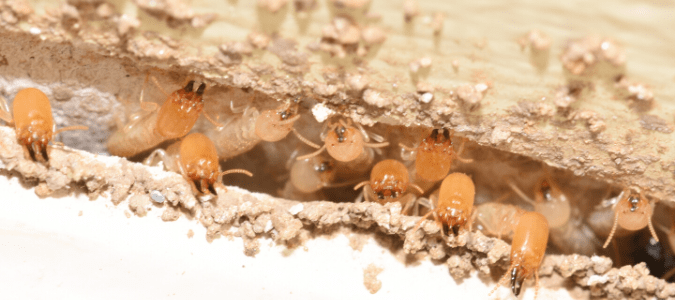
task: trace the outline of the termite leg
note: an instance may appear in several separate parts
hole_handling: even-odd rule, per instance
[[[389,146],[389,142],[384,142],[380,143],[364,143],[364,146],[372,148],[380,148],[384,147]]]
[[[534,299],[536,299],[538,295],[539,287],[539,277],[538,270],[535,270],[534,275],[535,273],[535,292]]]
[[[295,128],[292,128],[292,131],[296,136],[299,140],[311,147],[318,149],[322,148],[322,147],[310,141],[299,133]]]
[[[151,112],[157,110],[159,106],[157,103],[151,102],[145,102],[143,101],[144,95],[144,91],[145,89],[150,75],[148,74],[147,73],[140,93],[139,100],[141,109],[145,111]],[[156,85],[157,84],[158,84],[155,77],[153,75],[153,79]],[[168,95],[164,90],[160,88],[164,94],[168,97]]]
[[[473,162],[473,159],[469,159],[461,157],[460,155],[463,153],[465,144],[465,139],[462,139],[462,143],[461,143],[458,151],[454,155],[456,159],[464,163],[469,163]],[[446,129],[445,133],[449,132]]]
[[[208,113],[205,110],[201,112],[203,113],[203,114],[206,119],[217,128],[221,128],[224,127],[224,124],[218,123],[216,120],[212,119]]]
[[[410,185],[409,183],[409,187],[411,187],[416,190],[421,194],[424,194],[424,190],[419,186],[416,184],[411,183]]]
[[[143,164],[150,166],[155,166],[156,164],[156,158],[159,157],[160,161],[164,161],[166,157],[166,153],[167,152],[162,149],[155,149],[143,162]]]
[[[66,131],[81,130],[87,130],[90,128],[87,126],[80,125],[76,125],[74,126],[70,126],[62,128],[59,129],[54,132],[54,135],[57,135],[61,133]]]
[[[4,97],[0,96],[0,119],[1,119],[7,123],[12,123],[13,119],[9,109],[8,103]]]
[[[146,83],[147,81],[148,76],[151,77],[153,82],[160,91],[164,94],[165,98],[168,98],[170,94],[166,92],[160,84],[155,76],[152,76],[148,74],[146,76]]]
[[[404,144],[400,143],[399,144],[400,148],[401,146],[401,151],[400,155],[403,160],[410,161],[414,160],[416,156],[416,149],[412,147],[410,147]]]
[[[510,186],[512,190],[518,194],[522,200],[534,206],[537,203],[533,200],[518,188],[512,181],[508,180],[507,181],[508,185]]]
[[[361,188],[367,184],[371,182],[369,181],[364,181],[358,184],[354,187],[354,190],[357,190]]]

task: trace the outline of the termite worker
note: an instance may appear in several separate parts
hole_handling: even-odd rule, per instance
[[[189,81],[185,87],[177,90],[168,95],[163,105],[158,110],[156,103],[143,102],[143,90],[140,96],[141,108],[151,111],[144,115],[134,117],[131,122],[116,131],[109,139],[107,144],[110,154],[125,157],[130,157],[152,148],[164,141],[185,136],[193,127],[202,111],[204,105],[202,96],[207,85],[203,83],[193,92],[195,81]],[[215,124],[206,114],[205,117]],[[153,79],[156,85],[160,87],[158,83]],[[146,75],[146,83],[148,79]]]
[[[225,186],[221,182],[220,176],[233,173],[241,173],[251,177],[253,174],[246,170],[238,169],[233,169],[221,172],[216,148],[209,138],[200,133],[192,133],[181,140],[169,146],[166,151],[159,149],[155,150],[144,162],[148,165],[152,165],[156,157],[160,157],[167,169],[178,173],[184,176],[190,183],[195,193],[210,194],[217,194],[214,185],[218,185],[226,190]]]
[[[616,231],[618,226],[630,232],[640,230],[648,226],[651,233],[656,242],[659,242],[651,220],[653,213],[653,207],[649,201],[641,194],[636,194],[628,189],[624,189],[617,198],[618,200],[613,204],[614,214],[613,225],[608,237],[602,248],[607,248]]]
[[[400,196],[404,195],[409,187],[416,189],[421,195],[424,191],[415,184],[410,183],[408,171],[404,165],[400,162],[392,159],[388,159],[378,162],[372,169],[369,181],[363,181],[355,186],[353,190],[357,190],[367,185],[369,186],[372,192],[366,193],[364,188],[365,199],[370,201],[374,195],[377,202],[383,203],[397,201]]]
[[[450,131],[446,129],[438,129],[433,129],[430,135],[424,138],[416,148],[409,147],[402,144],[398,144],[401,148],[410,152],[409,154],[401,156],[415,160],[415,175],[426,181],[435,182],[442,180],[448,173],[455,159],[465,163],[471,163],[473,160],[460,157],[464,147],[464,143],[461,144],[459,151],[455,151],[452,142]]]
[[[325,149],[335,160],[343,162],[351,162],[364,155],[364,151],[365,147],[378,148],[389,146],[389,142],[369,143],[369,136],[362,128],[358,129],[352,126],[352,121],[345,122],[342,118],[336,123],[329,124],[327,130],[322,133],[321,138],[324,143],[323,146],[316,145],[298,134],[301,141],[314,148],[318,149],[317,151],[297,158],[299,160],[303,160],[320,154]]]
[[[29,157],[34,161],[40,161],[46,164],[49,160],[48,149],[48,144],[54,136],[62,132],[72,130],[88,130],[87,126],[72,126],[55,130],[55,126],[50,103],[48,97],[40,90],[33,88],[27,88],[18,92],[13,101],[13,119],[5,99],[1,97],[0,118],[8,123],[14,123],[17,139],[27,152]]]
[[[478,225],[480,230],[486,235],[495,236],[500,239],[504,237],[511,241],[516,226],[521,215],[525,213],[526,211],[514,205],[495,202],[488,202],[476,206],[472,217]]]
[[[418,221],[413,231],[416,231],[429,215],[433,215],[435,221],[441,225],[443,237],[446,236],[444,227],[446,226],[452,230],[455,235],[459,233],[459,230],[467,227],[471,228],[471,218],[475,194],[475,187],[472,179],[464,173],[453,173],[445,177],[441,185],[437,199],[432,194],[431,201],[431,210]],[[437,204],[433,205],[434,201]]]
[[[550,176],[546,175],[541,178],[534,187],[534,200],[529,197],[523,192],[512,182],[508,182],[511,188],[525,201],[532,205],[535,211],[541,213],[547,220],[552,233],[551,238],[551,242],[566,254],[574,254],[593,255],[599,246],[600,242],[595,235],[590,227],[581,220],[578,216],[578,210],[572,217],[572,210],[570,202],[565,194]]]
[[[223,126],[219,126],[214,130],[207,130],[206,134],[213,140],[217,147],[220,159],[228,159],[248,151],[261,141],[274,142],[279,141],[286,137],[291,131],[295,131],[293,127],[295,122],[301,117],[297,111],[297,101],[288,101],[286,104],[276,109],[265,110],[260,112],[254,107],[247,107],[241,115],[233,117],[226,121]],[[232,108],[233,112],[239,109]]]
[[[496,291],[510,275],[512,292],[517,296],[519,295],[524,281],[534,275],[535,279],[535,300],[537,296],[539,288],[539,277],[538,271],[544,256],[546,250],[549,233],[548,223],[545,217],[539,213],[535,212],[525,212],[521,216],[515,229],[514,236],[512,242],[510,257],[511,263],[509,268],[493,290],[488,294],[490,295]]]

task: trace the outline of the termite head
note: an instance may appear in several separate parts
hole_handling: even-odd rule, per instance
[[[185,137],[180,144],[180,162],[185,174],[184,175],[192,181],[199,192],[206,194],[212,193],[216,194],[214,184],[217,180],[219,175],[219,167],[217,151],[214,145],[208,137],[200,133],[194,133]]]
[[[454,152],[454,150],[449,131],[441,129],[444,132],[441,134],[439,129],[434,129],[429,136],[423,139],[418,148],[415,161],[416,171],[418,176],[426,180],[435,182],[443,179],[448,173],[452,164]]]
[[[290,103],[287,104],[278,109],[268,110],[263,111],[256,120],[255,125],[255,132],[258,137],[265,141],[272,142],[278,141],[286,137],[290,133],[293,128],[294,122],[298,120],[300,116],[297,112],[297,105]]]
[[[653,211],[653,208],[647,199],[638,194],[630,193],[617,203],[617,205],[615,209],[618,219],[619,226],[625,229],[632,231],[639,230],[647,226],[650,222]]]
[[[559,227],[567,223],[571,214],[571,209],[570,204],[565,195],[552,179],[544,176],[535,187],[534,194],[534,202],[535,210],[545,216],[549,223],[550,227],[555,228]]]
[[[329,154],[338,161],[347,162],[354,160],[362,153],[365,143],[359,130],[354,127],[347,124],[341,119],[339,123],[332,125],[325,138],[326,149]]]
[[[386,159],[376,164],[371,171],[370,181],[371,189],[379,201],[386,202],[399,197],[406,192],[409,184],[409,175],[407,170],[403,164],[398,161],[390,159]]]
[[[452,173],[445,178],[442,183],[439,191],[438,202],[436,209],[436,213],[441,223],[453,229],[455,233],[469,221],[472,212],[475,195],[475,186],[471,178],[465,174],[461,173]]]
[[[170,95],[160,109],[156,127],[157,132],[166,138],[178,138],[186,135],[193,127],[203,109],[203,95],[206,85],[203,83],[198,87],[197,92],[193,91],[194,85],[194,81],[190,81],[184,88],[177,90]]]
[[[290,179],[293,185],[299,190],[304,193],[313,193],[326,186],[335,179],[335,167],[333,161],[320,157],[316,156],[303,160],[294,162],[290,171]]]
[[[30,158],[34,161],[48,162],[49,159],[47,147],[54,134],[54,125],[50,103],[48,97],[40,90],[33,88],[27,88],[18,92],[13,101],[13,112],[17,138],[20,144],[27,148]]]

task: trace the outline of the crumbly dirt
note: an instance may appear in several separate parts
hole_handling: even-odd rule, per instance
[[[92,153],[52,146],[49,166],[26,160],[11,127],[0,127],[0,168],[16,171],[39,182],[34,191],[42,197],[82,184],[91,195],[105,195],[116,205],[126,201],[135,215],[144,215],[153,205],[149,195],[162,194],[162,221],[173,221],[186,214],[197,218],[207,229],[207,240],[228,234],[231,225],[243,239],[247,256],[259,253],[258,236],[268,236],[294,247],[310,236],[307,228],[356,227],[401,237],[405,254],[426,251],[434,260],[444,260],[454,278],[461,278],[473,269],[486,276],[507,269],[510,245],[477,232],[465,232],[441,242],[439,226],[428,221],[416,232],[411,231],[419,217],[403,216],[399,204],[308,202],[299,203],[230,187],[214,201],[198,202],[189,185],[180,175],[105,155],[107,134],[138,110],[137,98],[146,74],[151,72],[163,85],[178,86],[189,76],[209,84],[205,98],[218,99],[234,88],[252,92],[255,105],[274,105],[277,100],[299,97],[310,103],[319,102],[332,113],[348,116],[362,124],[446,126],[481,146],[492,147],[532,158],[574,173],[618,185],[639,187],[659,201],[675,201],[674,149],[660,146],[673,144],[671,106],[672,90],[663,81],[646,84],[637,81],[666,77],[642,74],[668,62],[639,62],[639,68],[627,69],[631,59],[611,37],[570,39],[556,64],[567,73],[555,72],[542,82],[521,65],[501,69],[494,66],[516,57],[505,42],[479,37],[443,37],[440,28],[455,18],[439,18],[429,31],[437,43],[451,39],[451,50],[467,56],[446,55],[411,44],[384,25],[368,23],[382,18],[363,1],[333,1],[351,10],[359,10],[354,16],[325,18],[320,25],[329,29],[302,37],[280,34],[275,18],[259,18],[259,25],[246,27],[248,33],[211,46],[173,35],[142,30],[141,18],[121,13],[99,1],[74,1],[37,16],[27,1],[5,0],[0,7],[0,92],[8,97],[29,80],[52,96],[57,126],[88,125],[87,135],[66,133],[61,141]],[[609,258],[574,255],[547,255],[540,269],[541,276],[560,276],[590,290],[593,296],[617,299],[675,298],[675,286],[649,275],[644,264],[614,269]],[[145,1],[135,0],[136,5],[153,18],[163,19],[170,28],[203,28],[216,21],[214,15],[199,15],[184,7],[188,1],[165,0],[157,11]],[[406,1],[402,19],[409,35],[420,14],[433,10],[422,3]],[[544,34],[529,38],[530,49],[547,50],[547,38],[559,43],[564,39],[550,30]],[[276,15],[284,11],[287,1],[260,1],[268,12]],[[229,113],[229,103],[213,101],[206,104],[210,111]],[[644,35],[626,28],[624,40]],[[236,101],[235,106],[251,104],[247,94]],[[161,93],[147,88],[147,98],[161,98]],[[648,52],[649,42],[630,50]],[[552,67],[535,64],[541,73]],[[442,66],[455,66],[449,76]],[[199,123],[195,128],[202,131],[210,125]],[[345,64],[347,68],[332,66],[335,61]]]
[[[371,263],[364,270],[364,277],[363,281],[364,285],[368,291],[372,294],[376,293],[380,290],[382,286],[382,282],[376,278],[383,270],[383,269],[376,266],[375,264]]]

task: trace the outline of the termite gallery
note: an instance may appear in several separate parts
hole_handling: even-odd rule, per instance
[[[641,222],[648,225],[652,208],[662,203],[651,203],[638,193],[615,194],[625,188],[611,186],[546,166],[527,158],[480,146],[464,140],[458,131],[453,138],[450,128],[397,127],[380,124],[366,128],[345,117],[334,117],[320,123],[307,111],[317,100],[292,96],[276,99],[246,91],[213,87],[208,84],[175,81],[171,89],[175,91],[167,96],[148,97],[149,85],[129,104],[137,109],[131,112],[131,122],[118,128],[109,141],[109,145],[138,161],[163,157],[164,166],[185,176],[196,194],[216,194],[221,170],[234,169],[248,175],[247,170],[256,175],[253,180],[242,180],[237,184],[248,189],[299,200],[324,200],[351,202],[360,199],[377,202],[400,201],[408,215],[429,216],[444,226],[444,234],[453,235],[480,229],[485,234],[518,242],[517,226],[529,210],[541,213],[549,226],[551,233],[546,253],[574,253],[606,255],[625,265],[649,259],[647,251],[626,255],[620,251],[625,239],[647,236],[647,243],[652,235],[647,228],[654,228],[654,243],[658,235],[672,235],[671,217],[654,218],[654,226],[630,227],[621,218],[629,213],[617,210],[626,202],[639,208],[644,206],[646,213],[640,216]],[[184,150],[198,160],[204,159],[197,171],[190,172],[183,157],[175,156],[183,145],[191,145],[189,136],[180,141],[190,132],[211,143],[211,151]],[[174,113],[163,116],[177,133],[156,138],[162,126],[157,125],[164,108],[152,107],[168,101],[187,101],[183,106],[190,115],[189,119],[179,116],[180,104],[173,105]],[[26,96],[22,90],[14,99],[14,119],[5,105],[1,118],[7,122],[14,121],[18,135],[25,121],[16,115],[23,108],[50,107],[21,102]],[[514,265],[514,291],[523,285],[521,281],[536,273],[536,267],[530,266],[521,270]],[[22,142],[29,156],[37,160],[48,159],[40,143]],[[198,121],[199,112],[210,104],[223,109],[207,109],[213,121]],[[661,276],[673,267],[661,265],[652,269],[652,275]],[[235,92],[248,100],[234,103],[227,96]],[[28,89],[38,95],[33,101],[49,101],[47,96],[36,90]],[[46,122],[41,129],[51,129],[46,137],[61,131],[53,131],[53,123]],[[133,135],[135,144],[119,142]],[[328,153],[312,152],[312,148],[326,148]],[[602,248],[604,240],[611,240],[612,247]],[[527,257],[521,265],[537,261]],[[672,250],[667,244],[662,250],[671,254]],[[615,223],[617,228],[613,238],[610,233]],[[363,196],[361,191],[354,191],[354,187],[364,187]],[[288,135],[292,131],[297,131],[298,135]],[[42,115],[52,115],[50,110]],[[321,140],[324,146],[316,145]]]

